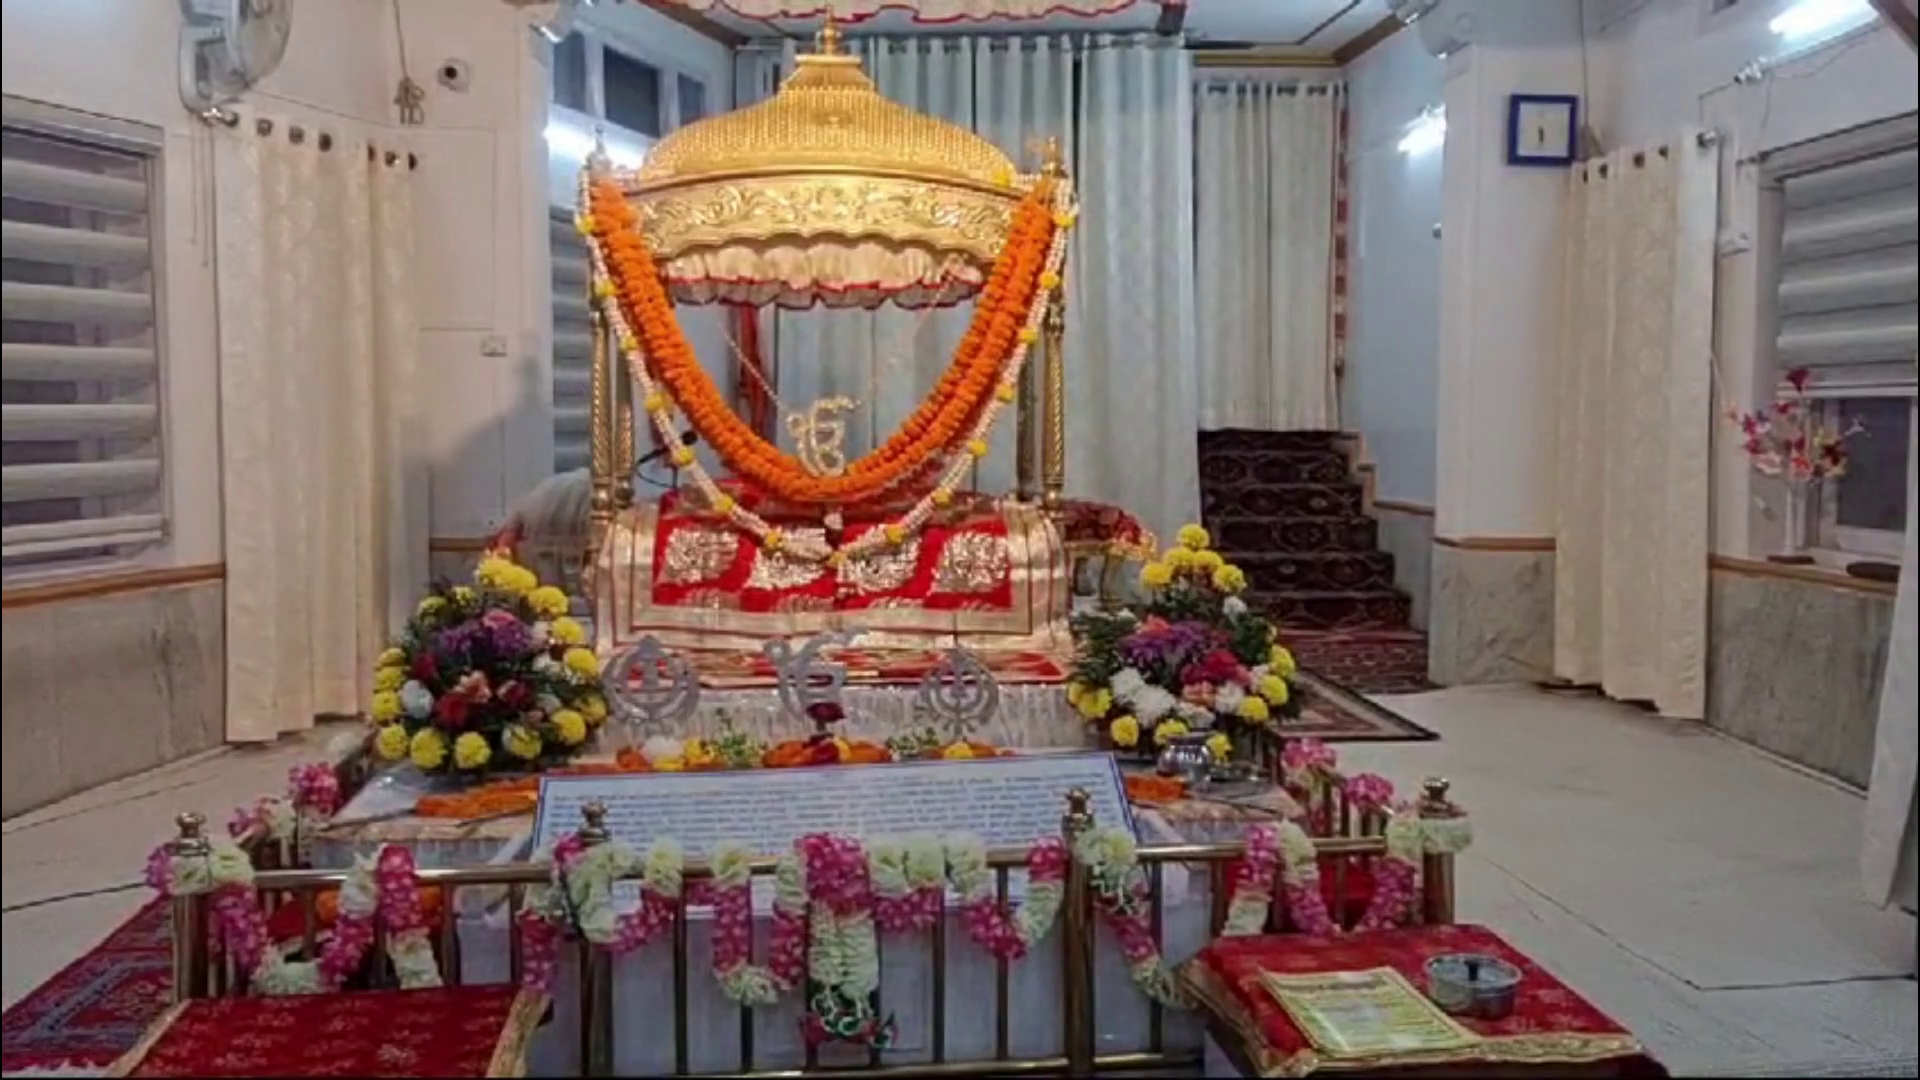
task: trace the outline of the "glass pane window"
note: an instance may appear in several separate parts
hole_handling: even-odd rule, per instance
[[[686,74],[682,74],[677,77],[679,115],[678,120],[679,125],[684,126],[701,120],[707,115],[705,98],[706,90],[704,83]]]
[[[575,31],[554,46],[552,70],[553,84],[553,101],[558,105],[581,112],[588,111],[588,76],[585,38]]]
[[[662,81],[659,69],[612,49],[603,49],[603,86],[606,121],[636,133],[656,138],[663,134],[661,115]]]

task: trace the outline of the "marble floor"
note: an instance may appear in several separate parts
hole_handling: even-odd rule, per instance
[[[1551,696],[1527,687],[1479,687],[1381,699],[1444,737],[1433,743],[1347,746],[1345,762],[1409,783],[1426,774],[1446,775],[1474,816],[1479,840],[1460,867],[1460,917],[1492,926],[1635,1030],[1677,1075],[1916,1075],[1915,920],[1864,904],[1857,879],[1860,797],[1690,724],[1670,723],[1603,701]],[[271,746],[206,755],[96,790],[4,823],[4,993],[9,1004],[91,945],[146,900],[136,883],[146,851],[169,834],[174,813],[193,808],[217,817],[251,796],[280,788],[289,765],[313,759],[333,733],[322,731]]]

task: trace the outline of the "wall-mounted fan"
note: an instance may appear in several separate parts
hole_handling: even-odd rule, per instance
[[[275,68],[284,55],[291,29],[293,0],[181,0],[183,21],[180,38],[180,79],[182,100],[191,111],[202,112],[233,101]]]

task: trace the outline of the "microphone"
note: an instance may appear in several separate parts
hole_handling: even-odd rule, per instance
[[[637,458],[633,464],[632,470],[636,472],[642,467],[667,457],[669,453],[669,447],[663,445]],[[681,443],[690,446],[698,444],[699,438],[696,431],[689,429],[680,433],[679,438]]]

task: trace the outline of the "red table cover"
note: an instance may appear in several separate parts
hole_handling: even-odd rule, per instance
[[[1443,925],[1364,933],[1332,938],[1280,935],[1217,939],[1182,969],[1181,980],[1224,1030],[1237,1038],[1242,1055],[1265,1077],[1302,1077],[1320,1070],[1396,1070],[1429,1066],[1537,1066],[1544,1069],[1618,1061],[1623,1075],[1665,1076],[1629,1032],[1486,928],[1472,925]],[[1515,965],[1523,974],[1513,1015],[1498,1021],[1460,1020],[1483,1040],[1470,1050],[1400,1055],[1390,1058],[1333,1060],[1322,1058],[1260,981],[1264,973],[1301,974],[1393,968],[1419,989],[1425,986],[1424,964],[1435,955],[1464,952],[1490,954]]]
[[[304,996],[195,999],[172,1007],[108,1075],[138,1077],[481,1077],[525,1075],[527,1042],[545,1012],[546,999],[505,983],[417,990],[362,991]]]

